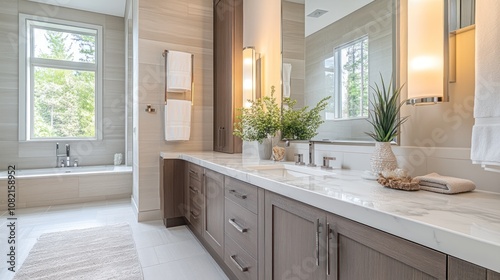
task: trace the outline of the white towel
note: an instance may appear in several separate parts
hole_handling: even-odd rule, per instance
[[[473,163],[478,164],[500,165],[500,93],[500,50],[498,46],[500,45],[500,28],[498,28],[498,19],[500,16],[500,1],[496,0],[482,0],[476,2],[476,23],[475,32],[476,36],[475,61],[475,102],[474,111],[475,123],[472,134],[471,157]]]
[[[183,92],[191,90],[191,86],[192,58],[191,54],[183,52],[173,51],[168,51],[167,68],[167,92]]]
[[[291,75],[292,65],[288,63],[283,63],[283,96],[286,97],[290,97],[291,93]]]
[[[170,99],[167,99],[167,103],[165,106],[165,141],[172,141],[189,140],[190,136],[191,112],[191,101]]]
[[[471,191],[476,188],[475,184],[471,181],[466,179],[444,176],[440,175],[436,173],[431,173],[424,176],[418,176],[414,178],[420,181],[420,189],[435,192],[449,194],[461,193]]]

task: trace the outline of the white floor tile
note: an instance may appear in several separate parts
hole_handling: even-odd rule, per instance
[[[137,222],[129,199],[116,200],[68,205],[60,205],[48,207],[25,208],[16,211],[18,222],[17,232],[18,256],[16,268],[19,269],[40,235],[44,233],[83,228],[95,227],[126,222],[131,226],[139,257],[144,273],[145,279],[166,279],[185,280],[201,279],[205,280],[218,279],[228,279],[213,259],[200,244],[187,227],[183,226],[166,229],[160,220],[141,223]],[[0,261],[0,280],[11,280],[14,274],[7,270],[7,264]],[[5,225],[7,216],[4,212],[0,214],[0,236],[7,236],[7,229]],[[7,252],[7,242],[0,242],[0,252]]]

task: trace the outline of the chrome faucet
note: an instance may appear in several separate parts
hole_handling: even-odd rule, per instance
[[[316,167],[315,163],[314,162],[314,143],[313,141],[309,141],[309,164],[306,166],[312,167]]]
[[[70,165],[70,145],[68,144],[66,144],[66,166],[69,167]]]
[[[59,153],[59,143],[56,143],[56,167],[64,167],[65,165],[64,160],[60,159],[61,158],[66,156],[67,155],[63,153]]]

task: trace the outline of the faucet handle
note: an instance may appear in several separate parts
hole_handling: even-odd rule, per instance
[[[323,158],[323,166],[320,167],[323,169],[333,169],[330,165],[330,161],[332,160],[336,160],[336,158],[334,157],[330,157],[326,156],[324,157]]]
[[[297,153],[293,155],[297,157],[297,160],[295,162],[296,165],[305,165],[305,163],[303,161],[303,154],[302,154]]]

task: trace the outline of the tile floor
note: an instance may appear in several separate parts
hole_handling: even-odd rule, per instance
[[[129,199],[67,205],[20,209],[16,210],[17,222],[17,261],[16,268],[19,269],[39,236],[44,233],[66,230],[101,226],[123,222],[127,222],[132,228],[136,245],[143,270],[145,280],[167,279],[178,280],[193,280],[197,279],[210,280],[228,279],[224,273],[187,227],[183,226],[166,229],[160,221],[137,223]],[[7,212],[0,212],[0,279],[7,280],[13,278],[13,273],[7,270],[7,241],[8,235],[7,226]]]

